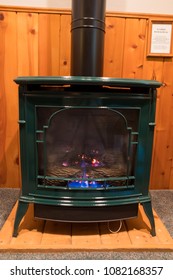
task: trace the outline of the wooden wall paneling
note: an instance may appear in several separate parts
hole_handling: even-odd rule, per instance
[[[147,57],[146,52],[144,52],[144,59],[143,66],[143,70],[141,78],[143,79],[156,80],[162,82],[162,75],[163,63],[164,59],[162,58],[155,58]]]
[[[173,68],[173,64],[172,59],[165,59],[163,67],[163,80],[164,86],[160,94],[159,101],[159,105],[157,117],[156,136],[156,141],[154,150],[155,154],[155,162],[153,162],[154,166],[153,171],[153,183],[159,188],[165,189],[169,188],[170,179],[172,162],[173,158],[173,133],[171,129],[171,124],[173,116],[173,93],[172,95],[173,89],[172,78]]]
[[[171,147],[171,155],[170,153],[172,163],[171,164],[170,178],[168,179],[170,179],[169,184],[169,189],[173,189],[173,150]],[[171,120],[170,127],[170,140],[172,141],[171,144],[173,141],[173,114],[171,118],[170,122]],[[172,94],[172,98],[171,109],[172,115],[173,113],[173,88],[171,92]]]
[[[172,190],[173,188],[173,165],[171,168],[170,176],[169,189]]]
[[[0,187],[19,187],[19,151],[18,142],[19,142],[17,125],[18,115],[18,108],[17,87],[13,81],[13,80],[17,75],[17,47],[16,32],[17,34],[16,24],[17,20],[15,12],[5,12],[1,11],[0,14],[0,67],[1,71],[0,80]]]
[[[149,19],[148,17],[146,24],[146,33],[145,42],[144,59],[143,69],[142,78],[144,79],[148,79],[157,80],[161,82],[162,82],[162,74],[163,64],[164,58],[162,57],[155,57],[147,56],[148,54],[148,49],[149,31],[149,27],[150,29],[149,23]]]
[[[168,179],[170,179],[169,184],[169,189],[173,189],[173,159],[172,162],[170,174],[170,178]],[[171,125],[171,129],[173,130],[173,125]],[[172,109],[173,109],[173,108],[172,107]],[[173,136],[172,135],[172,137],[173,137]]]
[[[60,27],[61,25],[60,32],[60,76],[63,76],[70,75],[70,69],[71,51],[71,15],[61,15],[61,22]]]
[[[38,75],[38,14],[36,13],[26,13],[20,12],[22,13],[17,13],[17,28],[18,32],[17,36],[17,40],[18,46],[17,44],[18,56],[18,74],[19,76]]]
[[[123,72],[122,77],[127,78],[141,78],[143,69],[143,57],[145,48],[146,30],[147,19],[130,18],[126,18],[125,39],[124,49],[123,68]]]
[[[155,137],[153,151],[153,156],[151,173],[150,184],[150,188],[155,189],[167,189],[169,186],[168,182],[166,179],[167,176],[164,175],[171,171],[169,170],[166,168],[168,167],[166,163],[167,162],[166,158],[167,154],[166,152],[168,145],[167,133],[167,129],[163,127],[161,128],[159,121],[158,121],[156,117],[156,120]],[[162,108],[162,105],[159,99],[159,107]],[[159,111],[158,116],[160,113]]]
[[[5,74],[4,72],[5,48],[5,36],[7,25],[6,21],[6,17],[7,13],[1,12],[0,15],[0,36],[1,40],[0,47],[0,55],[1,53],[0,60],[1,73],[0,78],[0,183],[1,185],[5,183],[7,179],[7,166],[5,154],[5,146],[6,140],[5,142],[6,132],[6,102],[5,87],[4,78]]]
[[[38,35],[38,74],[41,75],[50,75],[58,76],[60,72],[59,58],[60,48],[60,15],[52,14],[39,14]]]
[[[158,118],[160,129],[166,128],[167,129],[169,128],[171,121],[171,115],[173,114],[171,106],[173,97],[172,93],[173,91],[173,80],[172,76],[173,70],[173,60],[170,58],[165,58],[163,63],[162,72],[162,81],[163,85],[162,90],[159,95],[160,99],[160,108],[161,106],[159,113]],[[166,111],[165,109],[166,107]]]
[[[117,77],[117,78],[122,76],[122,65],[123,57],[124,41],[125,23],[125,19],[123,18],[109,17],[106,18],[105,41],[104,62],[104,76],[111,77]]]
[[[160,153],[160,144],[158,136],[159,116],[161,108],[162,108],[160,100],[160,96],[162,96],[164,90],[162,86],[161,88],[157,90],[156,107],[156,114],[155,118],[156,124],[154,136],[153,150],[152,161],[151,170],[150,183],[150,187],[151,189],[155,189],[159,188],[160,183],[162,183],[157,180],[157,174],[159,166],[158,156],[157,158],[158,150]],[[149,24],[148,26],[149,21],[147,19],[147,25],[145,45],[144,55],[143,70],[141,78],[144,79],[152,80],[156,80],[162,82],[163,82],[163,67],[164,59],[160,57],[159,58],[155,57],[155,58],[147,56],[148,33],[149,32],[148,27],[149,29]]]
[[[172,156],[170,152],[171,148],[171,146],[170,142],[172,139],[172,132],[169,133],[169,130],[163,129],[165,130],[161,130],[157,129],[156,132],[156,139],[154,147],[153,166],[152,170],[151,183],[150,181],[151,188],[156,189],[168,189],[170,186],[170,179],[172,164]]]
[[[173,136],[170,130],[170,123],[172,116],[171,103],[172,105],[172,85],[173,87],[171,73],[172,73],[173,67],[172,59],[163,59],[162,70],[158,71],[163,74],[161,80],[163,82],[164,86],[160,89],[158,93],[157,104],[156,119],[155,140],[153,152],[153,162],[151,176],[151,188],[158,188],[162,189],[165,188],[169,188],[169,184],[171,172],[172,156],[173,146],[172,148],[173,143],[172,138]]]
[[[148,55],[147,51],[148,52],[149,28],[149,19],[147,19],[146,24],[145,44],[143,63],[143,66],[142,79],[157,80],[161,82],[162,80],[162,71],[164,58],[162,57],[156,57],[146,56]]]

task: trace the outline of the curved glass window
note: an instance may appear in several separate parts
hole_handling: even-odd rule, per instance
[[[134,174],[135,152],[136,148],[134,139],[137,137],[138,115],[138,110],[117,109],[93,108],[37,108],[37,128],[38,135],[37,139],[38,145],[38,177],[42,178],[42,184],[72,188],[104,188],[130,185],[134,179]]]

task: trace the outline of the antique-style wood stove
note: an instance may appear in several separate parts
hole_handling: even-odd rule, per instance
[[[103,38],[104,17],[105,1],[93,1],[97,9],[87,4],[88,1],[73,0],[72,42],[76,41],[72,45],[72,76],[62,77],[18,77],[15,81],[19,86],[20,136],[22,179],[22,188],[15,220],[13,236],[17,236],[19,223],[25,214],[30,203],[34,203],[34,216],[37,218],[68,222],[97,222],[127,219],[138,216],[138,205],[142,204],[151,225],[151,235],[155,235],[155,229],[151,201],[149,193],[149,182],[152,150],[153,134],[155,123],[155,111],[156,89],[162,85],[158,81],[107,78],[101,77],[102,68],[98,67],[97,54],[102,61],[103,48],[100,47],[98,52],[92,50],[91,60],[88,66],[84,64],[84,59],[76,60],[80,53],[81,44],[88,47],[93,41],[101,42]],[[99,43],[94,43],[94,50],[98,49]],[[87,48],[80,56],[84,56],[88,52]],[[77,12],[79,19],[75,19]],[[92,37],[99,40],[91,40]],[[78,38],[78,45],[75,38]],[[87,44],[81,40],[86,40]]]

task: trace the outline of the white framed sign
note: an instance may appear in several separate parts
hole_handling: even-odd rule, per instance
[[[151,20],[149,24],[149,32],[148,47],[148,51],[147,55],[150,56],[164,56],[166,57],[173,56],[172,47],[172,36],[173,22],[168,21],[159,21]]]

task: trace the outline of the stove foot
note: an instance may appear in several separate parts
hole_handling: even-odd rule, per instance
[[[147,217],[148,217],[151,227],[151,231],[150,232],[152,236],[156,236],[155,224],[152,208],[151,201],[146,202],[142,203],[143,208]]]
[[[27,210],[28,209],[29,203],[21,201],[20,200],[19,198],[18,207],[16,213],[16,215],[14,225],[13,235],[11,236],[16,237],[17,237],[18,233],[18,229],[19,225]]]

